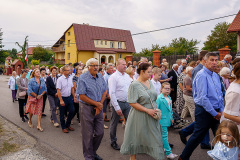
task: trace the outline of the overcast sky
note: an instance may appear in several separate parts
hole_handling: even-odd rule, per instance
[[[4,49],[10,49],[14,48],[19,49],[15,44],[15,42],[23,43],[25,36],[29,35],[29,45],[36,45],[38,44],[51,46],[61,37],[66,29],[73,23],[89,23],[90,25],[130,30],[132,34],[152,30],[184,24],[208,19],[237,13],[240,9],[240,0],[117,0],[119,1],[113,0],[0,0],[0,28],[2,28],[3,34],[3,45],[5,45]],[[168,30],[145,34],[143,35],[133,36],[134,45],[137,52],[141,51],[142,48],[149,48],[152,44],[167,45],[170,43],[173,38],[184,37],[188,39],[195,39],[200,40],[199,49],[203,48],[203,43],[211,32],[215,25],[220,22],[226,21],[231,23],[235,16],[230,17],[199,24]]]

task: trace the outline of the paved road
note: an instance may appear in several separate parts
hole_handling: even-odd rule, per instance
[[[11,99],[11,92],[7,85],[8,77],[0,75],[0,102],[1,100],[0,107],[0,114],[7,119],[22,128],[27,132],[33,136],[37,138],[37,140],[49,146],[67,156],[71,159],[78,160],[84,160],[82,152],[81,136],[80,127],[78,124],[76,119],[74,119],[74,124],[71,126],[75,128],[75,131],[65,134],[61,131],[61,128],[55,128],[50,122],[50,110],[48,102],[45,110],[47,117],[42,118],[42,127],[44,128],[44,132],[40,132],[36,130],[37,122],[37,118],[35,115],[33,118],[33,122],[34,128],[29,128],[26,121],[24,124],[19,117],[18,103],[16,102],[13,103]],[[117,151],[113,150],[110,146],[109,134],[109,130],[105,128],[105,133],[100,147],[98,153],[103,159],[114,160],[128,160],[130,156],[122,155]],[[182,151],[185,145],[181,143],[177,130],[170,129],[169,134],[169,139],[170,143],[174,144],[173,153],[177,154],[179,155]],[[200,160],[204,159],[206,160],[210,159],[207,154],[207,150],[203,150],[198,147],[192,155],[191,159],[196,160]],[[123,143],[123,136],[124,130],[119,123],[117,134],[119,144]],[[143,160],[153,160],[152,158],[146,155],[139,155],[136,159]],[[107,121],[106,125],[111,125]]]

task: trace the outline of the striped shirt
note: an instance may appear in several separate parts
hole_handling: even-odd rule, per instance
[[[102,75],[98,73],[97,72],[96,79],[89,73],[89,71],[79,76],[77,86],[76,94],[80,94],[85,95],[89,98],[97,102],[100,102],[102,97],[102,94],[107,90],[107,86],[105,81]],[[81,102],[86,103],[84,102],[79,99]]]

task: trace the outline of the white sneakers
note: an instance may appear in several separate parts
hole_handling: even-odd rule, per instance
[[[173,159],[179,156],[177,155],[172,153],[168,155],[167,158],[169,159]]]
[[[55,128],[56,127],[59,127],[59,124],[58,123],[54,123]]]

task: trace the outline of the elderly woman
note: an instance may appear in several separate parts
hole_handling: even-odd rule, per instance
[[[190,113],[193,123],[195,120],[195,104],[193,99],[192,88],[192,73],[193,67],[188,66],[186,69],[186,76],[183,81],[183,97],[185,101],[184,107],[182,111],[181,118],[185,119],[187,115],[190,111]]]
[[[12,98],[13,102],[18,99],[16,99],[17,89],[17,85],[16,81],[19,77],[16,73],[16,71],[14,71],[13,70],[12,75],[9,80],[8,83],[10,90],[11,88],[12,94]]]
[[[79,66],[78,65],[75,69],[75,76],[73,78],[74,92],[76,93],[77,84],[78,80],[78,78],[82,73],[82,68]],[[77,115],[77,119],[80,124],[79,110],[79,106],[78,95],[75,94],[76,100],[75,98],[74,105],[75,111],[74,116]]]
[[[144,153],[149,155],[158,160],[161,160],[165,158],[163,149],[162,134],[162,129],[159,121],[153,118],[157,111],[153,108],[157,107],[156,101],[157,97],[157,94],[153,85],[150,80],[151,72],[151,65],[148,63],[141,63],[138,68],[136,72],[140,75],[136,80],[132,82],[129,88],[127,101],[132,107],[129,113],[128,120],[126,126],[124,136],[124,140],[120,152],[123,154],[131,155],[130,160],[136,160],[136,154],[140,154]]]
[[[132,66],[131,66],[127,68],[125,72],[129,75],[133,82],[135,80],[134,76],[135,74],[135,72]]]
[[[161,83],[167,82],[171,79],[169,79],[166,71],[167,67],[167,66],[162,64],[158,66],[160,67],[159,68],[162,70],[162,74],[160,80]]]
[[[184,79],[186,75],[185,70],[186,72],[186,66],[183,66],[182,73],[178,76],[177,81],[178,85],[177,86],[177,94],[176,105],[177,113],[180,115],[182,112],[185,102],[183,96],[183,79]]]
[[[217,65],[214,70],[215,73],[219,75],[220,80],[221,84],[221,90],[223,94],[223,97],[225,97],[226,90],[224,84],[223,80],[219,73],[220,73],[220,72],[223,67],[223,63],[220,61],[218,61]]]
[[[225,90],[226,91],[230,85],[230,82],[228,78],[230,77],[231,71],[228,67],[223,67],[220,71],[220,75],[222,78],[224,84]]]
[[[26,70],[22,70],[22,74],[20,78],[18,78],[16,84],[17,82],[17,86],[18,90],[17,95],[19,106],[19,114],[22,120],[22,122],[25,122],[25,117],[28,121],[28,117],[25,115],[24,114],[24,106],[27,102],[27,98],[28,98],[27,94],[28,86],[28,78],[27,80],[26,76],[28,72]]]
[[[240,62],[239,62],[234,65],[233,72],[236,77],[236,80],[230,84],[230,85],[226,93],[225,100],[226,104],[225,102],[224,117],[222,117],[221,121],[225,119],[227,119],[231,120],[237,124],[238,126],[239,131],[240,129]]]
[[[38,124],[37,129],[42,132],[43,130],[41,126],[41,119],[43,104],[43,95],[46,93],[47,89],[45,83],[45,81],[41,78],[40,77],[40,71],[37,67],[36,69],[34,69],[30,77],[30,79],[28,85],[28,99],[26,107],[26,113],[29,113],[29,119],[28,124],[30,128],[33,128],[32,120],[32,116],[35,115],[37,115],[38,120]]]

